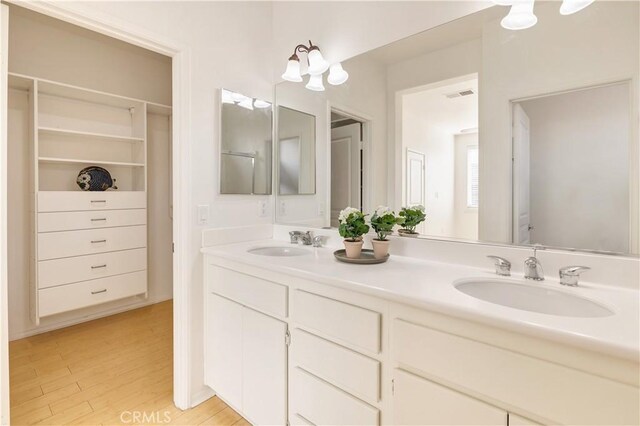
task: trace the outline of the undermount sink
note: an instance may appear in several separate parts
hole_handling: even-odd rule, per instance
[[[309,251],[300,248],[292,247],[276,247],[269,246],[265,247],[260,247],[249,249],[247,252],[256,255],[268,256],[279,257],[289,257],[305,255],[309,253]]]
[[[467,280],[455,282],[454,287],[459,291],[475,298],[488,302],[522,310],[553,315],[571,317],[604,317],[613,315],[612,311],[595,302],[564,291],[554,290],[542,285],[531,285],[514,281],[509,281],[478,279],[480,280]]]

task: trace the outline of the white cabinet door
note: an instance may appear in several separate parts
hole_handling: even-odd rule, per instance
[[[402,370],[396,369],[394,373],[394,424],[401,425],[478,425],[507,426],[507,413],[495,407],[453,390]]]
[[[208,314],[209,323],[207,340],[208,366],[208,385],[224,400],[237,409],[242,408],[242,319],[244,307],[229,300],[209,293]]]
[[[242,412],[254,425],[286,425],[286,374],[287,353],[285,339],[286,323],[244,307],[243,312],[243,328],[242,332],[243,348],[242,361],[243,365],[242,380],[243,397]]]

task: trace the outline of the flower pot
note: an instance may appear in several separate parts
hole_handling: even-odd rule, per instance
[[[354,259],[360,258],[363,244],[363,240],[350,241],[352,240],[343,240],[347,257]]]
[[[418,236],[419,234],[418,232],[406,230],[407,229],[399,229],[398,232],[400,236],[405,237],[410,237],[414,238]]]
[[[388,255],[390,242],[389,240],[385,240],[373,239],[372,242],[374,254],[375,259],[380,259],[385,257]]]

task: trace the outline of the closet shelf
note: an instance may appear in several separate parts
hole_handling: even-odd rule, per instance
[[[142,163],[119,162],[109,161],[98,161],[83,159],[56,158],[54,157],[39,157],[38,161],[42,163],[50,163],[73,164],[84,164],[107,165],[117,166],[140,167],[146,166]]]
[[[97,133],[80,131],[63,129],[46,127],[39,127],[38,129],[40,134],[59,135],[63,136],[84,137],[95,139],[109,140],[113,141],[122,142],[144,142],[144,138],[131,137]]]

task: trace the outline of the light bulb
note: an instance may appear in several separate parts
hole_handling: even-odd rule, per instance
[[[504,18],[502,19],[501,23],[502,27],[511,30],[520,30],[529,28],[533,26],[537,23],[537,18],[533,12],[534,6],[534,0],[516,0],[511,7],[509,14]]]
[[[328,83],[332,85],[339,85],[345,83],[349,77],[349,74],[345,71],[340,62],[335,64],[331,65],[329,75],[327,79]]]
[[[288,60],[286,71],[282,74],[282,78],[287,81],[296,82],[302,82],[302,79],[300,71],[300,63],[298,58],[293,56]]]
[[[319,75],[311,75],[309,81],[305,87],[310,90],[315,91],[324,91],[325,89],[324,85],[323,84],[323,78],[322,74],[317,74]]]
[[[255,99],[255,100],[253,103],[254,107],[257,108],[264,109],[262,108],[267,108],[271,106],[271,103],[268,102],[260,99]]]
[[[311,75],[319,75],[324,73],[329,68],[329,64],[323,57],[319,49],[316,47],[311,49],[308,53],[308,58],[309,62],[308,73]]]
[[[562,4],[560,8],[560,15],[570,15],[579,11],[587,7],[596,0],[563,0]]]

